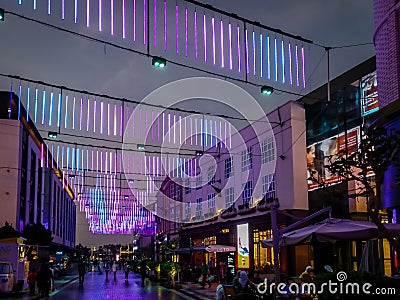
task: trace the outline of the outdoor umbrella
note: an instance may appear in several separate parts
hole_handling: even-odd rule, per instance
[[[382,237],[377,227],[374,223],[365,221],[358,221],[346,219],[341,219],[329,218],[321,222],[314,224],[295,230],[283,234],[279,242],[280,246],[289,246],[309,243],[314,240],[321,242],[326,242],[335,243],[339,241],[352,240],[368,240]],[[384,224],[384,225],[391,235],[400,236],[400,224]],[[262,241],[263,247],[273,247],[273,238]]]

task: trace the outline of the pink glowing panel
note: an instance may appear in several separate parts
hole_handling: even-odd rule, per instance
[[[146,45],[147,43],[147,0],[144,0],[143,3],[143,35],[143,44]]]
[[[157,0],[154,0],[153,11],[153,40],[154,48],[156,48],[157,40]]]
[[[302,62],[302,78],[303,88],[307,87],[306,86],[305,73],[305,62],[304,47],[301,48]]]
[[[136,0],[133,0],[133,41],[136,42]]]
[[[167,51],[168,49],[168,43],[167,34],[168,36],[167,27],[167,2],[168,1],[164,0],[164,51]]]
[[[90,0],[87,0],[86,3],[86,26],[89,27],[90,27]]]
[[[176,6],[175,15],[176,15],[175,26],[176,24],[175,28],[176,36],[176,52],[178,55],[179,51],[179,8],[177,4]]]
[[[212,35],[213,49],[212,47],[213,53],[213,62],[214,66],[216,64],[216,60],[215,45],[215,18],[213,17],[211,21],[212,21]]]
[[[197,15],[197,11],[195,11],[194,14],[194,38],[195,54],[195,59],[199,58],[198,57],[198,26]]]
[[[99,8],[98,13],[98,17],[99,21],[97,22],[99,22],[98,27],[99,25],[99,30],[101,33],[102,29],[102,0],[99,0],[98,6]]]
[[[240,29],[238,25],[237,28],[237,45],[238,61],[238,72],[241,72],[241,54],[240,37]]]
[[[125,9],[126,3],[125,5],[125,0],[122,0],[122,36],[124,40],[126,37],[126,14]]]
[[[173,136],[173,141],[175,145],[176,143],[176,126],[177,128],[176,123],[176,116],[174,113],[173,118],[173,129],[174,127]]]
[[[207,39],[206,22],[206,16],[207,15],[203,14],[203,31],[204,47],[204,60],[206,63],[207,59]]]
[[[285,81],[285,64],[284,47],[284,42],[282,39],[281,44],[281,55],[282,71],[282,82],[284,85]]]
[[[186,50],[185,52],[187,58],[188,56],[188,10],[186,7],[185,12],[185,50]]]
[[[221,45],[220,43],[221,47],[221,67],[224,68],[224,36],[223,31],[224,29],[223,22],[221,19],[220,24],[220,35],[221,41],[220,39]]]
[[[72,127],[73,131],[75,128],[75,113],[76,99],[74,95],[73,102],[73,109],[72,114],[73,112],[72,119],[72,124],[73,122]]]

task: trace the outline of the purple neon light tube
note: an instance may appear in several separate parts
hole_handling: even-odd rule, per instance
[[[36,0],[33,0],[33,10],[36,10],[37,8],[37,4]]]
[[[100,105],[100,120],[101,118],[100,127],[100,133],[103,134],[103,105],[104,107],[103,102],[101,102]]]
[[[166,51],[168,50],[168,46],[167,29],[167,2],[168,1],[164,0],[164,51]]]
[[[48,0],[48,15],[52,14],[51,13],[51,0]]]
[[[117,134],[117,111],[116,104],[114,104],[114,136],[118,135]]]
[[[87,132],[89,131],[89,127],[90,115],[90,101],[88,97],[87,102]]]
[[[78,21],[78,5],[77,0],[75,0],[74,3],[74,23],[76,24]]]
[[[224,28],[223,26],[223,22],[224,21],[220,20],[220,33],[221,37],[220,35],[221,41],[220,40],[221,44],[221,67],[224,68],[224,37],[223,32]]]
[[[285,81],[285,64],[284,47],[284,42],[282,39],[281,44],[281,54],[282,70],[282,82],[284,85]]]
[[[82,114],[83,102],[83,98],[81,98],[80,105],[80,130],[82,130],[82,116],[83,112]]]
[[[238,72],[241,72],[241,54],[240,37],[240,29],[238,25],[237,28],[237,45],[238,61]]]
[[[110,9],[111,19],[110,19],[111,35],[114,35],[114,0],[111,0],[110,7],[111,5]]]
[[[89,27],[90,25],[90,0],[87,0],[86,3],[87,8],[86,13],[86,26]]]
[[[274,63],[275,79],[276,83],[278,80],[278,56],[277,51],[278,53],[277,46],[277,40],[278,39],[274,38]]]
[[[180,6],[176,5],[176,18],[175,22],[176,28],[175,27],[176,35],[176,52],[178,55],[179,51],[179,7]]]
[[[65,18],[65,0],[62,0],[61,15],[63,21]]]
[[[215,66],[216,62],[216,58],[215,43],[215,18],[213,17],[211,21],[212,21],[212,34],[213,50],[213,63]]]
[[[154,0],[153,11],[153,40],[154,48],[156,48],[157,40],[157,0]]]
[[[248,46],[248,31],[246,28],[245,33],[245,39],[246,55],[246,71],[248,75],[249,73],[249,61]]]
[[[143,44],[146,45],[147,43],[147,0],[144,0],[143,3],[143,17],[144,15],[143,22]]]
[[[197,15],[197,11],[194,11],[194,38],[195,54],[195,59],[199,58],[198,57],[198,28]]]
[[[110,103],[108,103],[107,106],[107,132],[109,136],[110,134]]]
[[[306,86],[305,75],[305,62],[304,47],[301,48],[302,62],[302,76],[303,88],[307,87]]]
[[[299,85],[299,70],[298,55],[298,47],[296,44],[295,48],[295,52],[296,66],[296,83],[298,87]]]
[[[93,131],[95,134],[96,130],[96,114],[97,106],[97,102],[98,101],[94,100],[93,116]]]
[[[102,29],[102,0],[99,0],[99,12],[98,10],[99,14],[99,30],[101,33]]]
[[[256,73],[256,59],[255,38],[255,33],[253,29],[252,36],[252,42],[253,58],[253,74],[255,77]]]
[[[136,0],[133,0],[133,41],[136,42]]]
[[[260,77],[263,77],[263,36],[264,35],[260,34]]]
[[[121,104],[120,109],[120,135],[121,137],[123,133],[123,129],[124,115],[123,107]]]
[[[270,74],[271,76],[270,71],[270,40],[269,36],[267,36],[266,41],[266,47],[267,63],[267,67],[268,79],[270,79]]]
[[[126,19],[125,4],[125,0],[122,0],[122,36],[124,40],[126,37]]]
[[[290,82],[291,86],[293,84],[292,71],[292,60],[291,45],[289,41],[288,48],[289,64],[289,72],[290,70],[289,75]]]
[[[232,60],[232,27],[230,22],[228,26],[229,36],[229,57],[230,65],[230,69],[231,71],[233,67]]]
[[[186,7],[185,12],[185,50],[186,50],[185,52],[187,58],[188,56],[188,10]]]
[[[207,39],[206,22],[206,16],[207,15],[203,14],[203,30],[204,46],[204,60],[206,63],[207,59]]]

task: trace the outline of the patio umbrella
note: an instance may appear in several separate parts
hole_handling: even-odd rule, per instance
[[[280,246],[289,246],[309,243],[314,240],[321,242],[326,242],[335,243],[339,241],[352,240],[368,240],[382,237],[377,227],[374,223],[365,221],[358,221],[346,219],[341,219],[329,218],[324,221],[295,230],[286,233],[280,238]],[[396,236],[400,236],[400,224],[384,224],[389,233]],[[273,238],[262,241],[263,247],[273,247]]]

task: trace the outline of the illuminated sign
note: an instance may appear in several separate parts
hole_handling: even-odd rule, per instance
[[[360,80],[361,102],[362,103],[361,108],[361,112],[362,116],[364,116],[379,110],[377,80],[376,71],[375,71],[365,76]]]
[[[245,269],[250,267],[249,262],[249,242],[248,227],[248,223],[244,224],[237,225],[237,250],[238,254],[237,259],[237,264],[238,268],[240,268]]]

